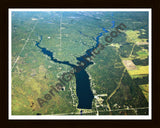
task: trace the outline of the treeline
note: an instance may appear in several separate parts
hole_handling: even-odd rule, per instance
[[[134,81],[137,85],[148,84],[149,80],[148,74],[146,77],[138,78],[133,79]]]
[[[146,66],[148,65],[148,58],[142,60],[140,59],[134,59],[133,62],[135,65],[139,65]]]

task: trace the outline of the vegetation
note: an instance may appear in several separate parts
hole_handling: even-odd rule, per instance
[[[44,115],[53,115],[57,114],[64,115],[79,115],[81,110],[77,109],[78,99],[76,95],[76,83],[74,78],[68,83],[66,83],[64,91],[54,92],[54,96],[40,107],[37,101],[37,98],[45,99],[44,95],[59,82],[58,78],[65,72],[70,71],[72,67],[62,64],[54,63],[49,57],[45,55],[35,46],[36,42],[40,40],[40,36],[43,35],[43,39],[40,46],[45,48],[52,52],[54,57],[58,60],[63,61],[68,61],[72,64],[78,65],[76,57],[79,57],[85,54],[86,50],[96,45],[96,38],[103,29],[104,28],[111,32],[115,28],[111,28],[113,19],[115,22],[115,26],[123,22],[127,27],[127,29],[119,34],[113,41],[111,45],[109,45],[97,55],[93,59],[94,64],[87,67],[86,71],[89,75],[92,90],[95,96],[99,94],[108,94],[102,98],[101,96],[102,102],[98,108],[96,104],[97,101],[95,97],[93,101],[91,110],[84,110],[84,115],[96,115],[98,110],[100,115],[148,115],[148,109],[140,110],[135,110],[136,107],[148,107],[148,87],[150,86],[148,83],[148,67],[149,69],[148,60],[148,45],[137,45],[136,42],[146,42],[148,39],[148,13],[144,12],[67,12],[12,12],[12,86],[12,115],[37,115],[37,113]],[[124,59],[133,61],[137,68],[136,70],[127,71],[122,62]],[[100,39],[100,43],[105,44],[105,37],[110,33],[104,33]],[[108,101],[107,105],[106,101],[108,96],[113,95]],[[108,104],[113,111],[114,112],[109,112]],[[60,28],[60,19],[62,19],[61,24],[61,31]],[[119,109],[126,109],[124,110],[117,110]]]

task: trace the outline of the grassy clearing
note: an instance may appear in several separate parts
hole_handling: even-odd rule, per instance
[[[138,66],[136,67],[139,69],[135,70],[128,71],[131,76],[138,75],[150,74],[149,73],[149,66]]]
[[[140,89],[141,88],[144,95],[148,102],[149,100],[149,84],[145,84],[143,85],[139,85]]]
[[[137,37],[141,34],[139,33],[141,32],[137,31],[128,30],[125,32],[127,36],[127,40],[125,41],[132,43],[134,43],[140,40],[142,40]]]
[[[128,31],[125,31],[126,36],[127,34],[127,40],[125,41],[132,43],[141,42],[145,42],[148,40],[146,39],[142,39],[138,38],[140,35],[140,31],[127,30]]]
[[[139,55],[138,56],[137,58],[142,59],[144,59],[148,57],[148,51],[143,49],[141,51],[135,52]]]
[[[131,78],[133,79],[140,78],[147,77],[147,74],[142,74],[140,75],[132,75]]]

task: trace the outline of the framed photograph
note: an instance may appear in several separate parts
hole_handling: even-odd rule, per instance
[[[24,120],[106,120],[152,120],[152,72],[152,36],[151,32],[152,28],[152,9],[150,8],[93,8],[56,8],[52,9],[48,8],[8,8],[9,42],[9,48],[8,52],[9,60],[8,99],[9,97],[8,116],[9,120],[15,120],[19,119]]]

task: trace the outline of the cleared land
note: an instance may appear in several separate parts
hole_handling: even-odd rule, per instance
[[[136,42],[137,45],[148,45],[150,43],[146,42]]]
[[[143,85],[139,85],[140,89],[141,88],[144,95],[148,102],[149,100],[149,84],[145,84]]]
[[[125,66],[127,70],[136,70],[137,69],[136,66],[132,61],[133,60],[124,60],[122,61]]]
[[[138,67],[137,70],[134,70],[128,71],[131,76],[134,75],[142,75],[150,73],[149,72],[149,66],[136,66]]]

